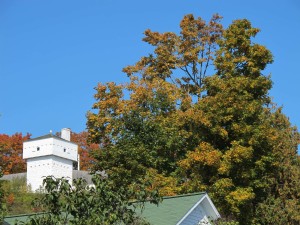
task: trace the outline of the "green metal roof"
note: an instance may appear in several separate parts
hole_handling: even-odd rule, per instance
[[[20,222],[26,222],[26,221],[30,215],[34,215],[32,214],[20,214],[22,215],[18,215],[6,216],[4,219],[4,223],[2,224],[6,225],[15,224],[16,220],[18,220]],[[42,214],[44,213],[39,213]]]
[[[154,204],[150,204],[150,202],[145,203],[143,212],[141,213],[141,217],[146,218],[144,219],[153,225],[176,225],[185,214],[188,213],[191,208],[207,193],[202,192],[201,193],[197,193],[168,197],[164,197],[162,202],[157,206]],[[30,214],[25,215],[9,216],[4,218],[5,224],[13,224],[16,220],[25,222]],[[137,213],[140,213],[140,209],[137,209]]]
[[[141,216],[147,220],[150,224],[157,225],[175,225],[192,207],[207,193],[203,192],[202,193],[198,193],[168,197],[163,198],[163,202],[157,206],[148,202],[145,204],[145,208]]]

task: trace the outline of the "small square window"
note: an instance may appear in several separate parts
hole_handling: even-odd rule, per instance
[[[40,149],[40,147],[37,147],[37,151],[41,150]]]

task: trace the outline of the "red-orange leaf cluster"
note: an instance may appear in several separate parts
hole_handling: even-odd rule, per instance
[[[78,144],[78,152],[80,156],[80,170],[84,170],[85,171],[90,170],[93,164],[94,160],[95,159],[91,156],[91,152],[99,149],[99,145],[90,143],[87,142],[88,133],[85,131],[78,133],[72,133],[71,136],[71,141],[77,144]]]
[[[12,174],[16,173],[25,172],[26,170],[26,165],[25,160],[22,159],[23,141],[27,140],[29,139],[31,135],[27,133],[24,137],[21,133],[16,133],[10,136],[6,134],[0,134],[0,165],[2,168],[4,174]]]

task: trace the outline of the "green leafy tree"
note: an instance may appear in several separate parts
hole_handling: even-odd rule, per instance
[[[91,141],[101,144],[101,151],[95,152],[95,158],[97,159],[96,170],[105,170],[116,183],[122,183],[128,185],[134,184],[137,179],[144,179],[147,174],[147,169],[152,168],[163,176],[168,176],[176,170],[178,160],[184,157],[186,150],[184,139],[185,134],[176,128],[180,122],[177,113],[177,103],[185,101],[186,96],[174,85],[160,79],[154,78],[150,80],[140,79],[132,76],[130,84],[124,85],[117,85],[113,83],[106,85],[98,84],[96,97],[97,101],[93,107],[97,113],[88,113],[88,124]],[[124,99],[123,94],[124,89],[130,93],[130,99]]]
[[[262,46],[251,43],[251,37],[255,36],[258,30],[251,27],[249,21],[245,20],[234,21],[224,33],[223,37],[220,41],[220,48],[217,53],[215,63],[217,71],[216,75],[209,77],[205,80],[205,88],[207,92],[206,96],[194,106],[207,118],[208,124],[199,124],[204,130],[198,147],[187,154],[187,158],[180,163],[186,171],[190,169],[190,175],[194,176],[198,176],[198,183],[202,180],[206,183],[210,185],[216,186],[216,191],[220,190],[224,191],[225,185],[228,192],[222,193],[224,200],[236,204],[245,204],[255,196],[253,188],[249,184],[255,181],[257,174],[255,170],[256,161],[261,159],[262,156],[267,156],[271,154],[270,149],[262,146],[263,142],[257,142],[257,138],[266,138],[265,131],[261,125],[264,122],[262,116],[266,107],[270,102],[268,95],[268,91],[271,86],[271,82],[269,78],[260,74],[266,65],[272,61],[271,53]],[[240,211],[238,205],[232,205],[230,211]],[[255,60],[266,63],[258,65]],[[238,203],[236,197],[240,198],[241,202]],[[204,174],[201,173],[205,170]]]
[[[256,210],[258,221],[262,224],[292,224],[290,225],[299,224],[300,220],[299,212],[300,210],[300,158],[297,154],[297,149],[299,142],[299,134],[296,128],[291,125],[287,117],[281,113],[281,109],[279,109],[270,116],[271,125],[274,129],[273,144],[276,160],[274,163],[275,171],[274,175],[269,177],[268,182],[269,185],[268,190],[268,195],[263,202],[260,202]]]
[[[203,111],[209,126],[198,123],[204,129],[198,148],[187,153],[187,158],[181,161],[180,165],[185,173],[189,186],[196,189],[200,187],[210,191],[213,198],[223,213],[228,216],[238,218],[241,224],[261,223],[265,225],[263,218],[256,215],[257,208],[263,200],[268,202],[272,199],[285,202],[284,198],[291,198],[287,195],[278,199],[278,192],[284,191],[277,188],[281,183],[285,183],[285,193],[293,193],[293,200],[289,202],[294,205],[288,208],[295,214],[299,208],[295,202],[299,202],[299,190],[292,185],[296,182],[285,175],[287,165],[293,164],[297,157],[297,146],[299,139],[297,130],[290,125],[284,115],[272,105],[268,92],[271,87],[271,79],[261,73],[267,64],[272,62],[271,53],[263,46],[251,42],[253,38],[257,33],[259,29],[252,28],[250,22],[246,20],[236,20],[225,31],[219,42],[220,46],[214,62],[217,70],[216,75],[209,77],[205,80],[205,89],[207,93],[205,97],[194,106]],[[293,166],[295,173],[299,174],[299,169]],[[282,214],[283,218],[287,219],[290,216]],[[284,132],[281,128],[284,123]],[[271,218],[272,214],[267,215]]]
[[[129,84],[117,85],[113,83],[104,84],[98,84],[95,97],[96,102],[93,106],[93,111],[88,113],[88,119],[87,123],[90,141],[101,145],[101,150],[94,155],[98,162],[94,170],[105,170],[117,184],[122,181],[129,185],[137,178],[145,178],[154,171],[162,178],[160,182],[154,182],[159,186],[176,171],[178,161],[184,158],[188,149],[194,147],[194,143],[190,141],[193,134],[185,129],[182,119],[192,115],[192,111],[185,112],[191,105],[193,97],[201,97],[203,81],[213,60],[217,46],[217,42],[222,32],[222,27],[219,21],[221,16],[215,15],[207,25],[201,18],[196,19],[191,15],[186,15],[181,23],[181,36],[171,32],[162,33],[154,32],[149,30],[145,31],[145,41],[155,47],[155,54],[144,57],[134,66],[129,66],[123,69],[131,79]],[[182,72],[182,79],[177,79],[172,72],[177,69]],[[123,94],[129,94],[130,98],[125,98]],[[139,73],[141,76],[134,75]]]
[[[43,198],[34,202],[34,207],[43,208],[46,212],[43,214],[38,214],[29,218],[25,224],[74,224],[78,225],[83,224],[97,224],[101,225],[118,224],[148,224],[138,217],[135,210],[137,206],[142,207],[144,201],[149,200],[153,203],[158,204],[159,198],[156,192],[147,192],[142,190],[142,186],[140,186],[140,191],[134,190],[120,185],[117,187],[106,177],[97,174],[93,176],[94,186],[89,187],[84,179],[73,180],[73,186],[71,186],[67,180],[63,178],[57,179],[50,177],[44,178],[45,190],[46,192]],[[137,203],[131,199],[134,196]]]
[[[294,179],[298,179],[299,171],[297,151],[299,136],[297,129],[291,126],[287,119],[271,100],[269,94],[272,84],[270,77],[263,74],[264,68],[273,61],[271,52],[265,47],[252,41],[260,30],[252,27],[250,22],[245,19],[233,21],[229,28],[223,29],[220,23],[220,16],[216,15],[207,24],[200,18],[196,19],[191,15],[186,15],[180,23],[181,31],[178,35],[172,32],[160,33],[146,30],[144,41],[154,46],[154,53],[142,58],[134,65],[122,69],[130,78],[130,84],[117,85],[112,83],[98,85],[92,112],[89,112],[87,125],[91,141],[98,143],[103,146],[95,157],[98,161],[95,169],[107,170],[115,181],[124,180],[129,187],[136,178],[150,181],[163,190],[163,183],[170,185],[172,194],[208,190],[224,217],[237,219],[240,224],[265,224],[272,219],[272,215],[259,217],[265,208],[271,213],[273,207],[284,206],[289,213],[278,212],[277,216],[283,216],[282,221],[288,221],[290,225],[299,223],[298,211],[299,207],[299,185]]]

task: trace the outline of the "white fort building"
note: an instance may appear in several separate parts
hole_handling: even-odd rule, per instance
[[[71,130],[67,128],[63,128],[61,131],[61,137],[56,136],[51,133],[47,135],[28,140],[23,143],[23,157],[27,163],[27,185],[30,186],[32,191],[35,191],[43,187],[43,179],[47,176],[53,176],[56,178],[60,178],[65,177],[72,185],[73,175],[73,164],[79,167],[78,145],[70,141]]]

